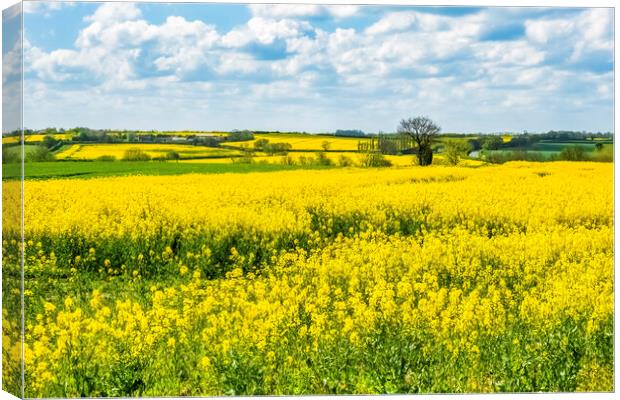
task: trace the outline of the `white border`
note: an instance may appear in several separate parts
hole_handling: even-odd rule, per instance
[[[360,5],[367,4],[390,5],[462,6],[483,6],[522,7],[526,6],[539,7],[559,6],[566,7],[615,7],[615,2],[607,0],[573,1],[543,0],[533,1],[529,0],[517,1],[512,0],[504,2],[499,1],[479,0],[468,1],[460,0],[425,0],[421,1],[403,0],[362,0],[358,1],[344,0],[290,0],[286,1],[234,0],[204,1],[180,0],[134,0],[130,2],[175,3],[276,3],[320,4],[349,4]],[[434,399],[459,399],[464,400],[501,398],[506,399],[543,399],[547,400],[560,399],[616,399],[615,393],[546,393],[536,394],[528,393],[526,394],[480,394],[468,395],[448,394],[426,395],[382,395],[394,400],[415,399],[425,400]],[[617,318],[614,322],[614,360],[615,382],[614,386],[616,391],[620,388],[620,375],[617,368],[619,354],[617,345],[618,329]],[[320,400],[335,398],[346,400],[359,400],[373,398],[377,396],[356,395],[354,396],[304,396],[305,398]],[[615,107],[615,100],[618,96],[618,88],[615,84],[616,53],[614,51],[614,134],[618,110]],[[3,10],[19,2],[14,0],[0,0],[0,5]],[[4,391],[0,391],[0,400],[17,399]],[[614,43],[618,43],[618,32],[616,28],[616,16],[614,10]],[[618,233],[614,228],[614,260],[618,241]],[[620,168],[620,162],[614,162],[614,177],[618,175]],[[620,154],[618,140],[614,140],[614,154]],[[614,186],[614,203],[620,190],[615,184]],[[618,298],[614,293],[614,310],[618,310]],[[279,399],[285,399],[296,398],[292,396],[278,396]],[[617,264],[614,262],[614,281],[617,273]],[[241,399],[255,399],[257,396],[251,397],[235,397]],[[80,0],[80,2],[102,2],[95,0]],[[2,36],[1,21],[0,22],[0,41]],[[169,399],[187,399],[182,397],[173,397]],[[0,102],[0,123],[2,106]],[[614,207],[614,222],[615,220],[615,205]],[[0,362],[0,377],[2,367]],[[0,195],[0,209],[2,200]],[[260,396],[268,398],[272,396]]]

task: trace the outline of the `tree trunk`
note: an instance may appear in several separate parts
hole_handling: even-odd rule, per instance
[[[431,165],[432,163],[433,154],[430,145],[426,146],[422,146],[419,148],[418,155],[418,161],[420,166],[424,166]]]

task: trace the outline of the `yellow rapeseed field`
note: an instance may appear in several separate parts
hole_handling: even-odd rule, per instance
[[[7,137],[2,137],[2,144],[11,144],[18,143],[19,141],[19,136],[9,136]]]
[[[255,152],[251,160],[255,163],[282,164],[296,165],[300,166],[307,165],[318,164],[317,151],[296,151],[290,152],[285,156],[281,155],[266,155],[261,152]],[[332,166],[345,166],[358,167],[362,166],[367,155],[363,153],[358,153],[338,151],[329,151],[324,153],[325,157],[330,160]],[[385,155],[384,158],[390,162],[393,167],[409,167],[413,165],[417,165],[417,158],[412,155]],[[219,158],[190,159],[182,160],[180,162],[189,163],[229,163],[238,162],[239,157],[232,157],[223,159]],[[459,161],[459,166],[480,166],[485,163],[479,160],[464,158]],[[439,165],[447,164],[444,155],[439,154],[434,156],[432,164]]]
[[[101,144],[76,144],[69,146],[56,154],[56,158],[62,160],[94,160],[103,156],[112,156],[119,160],[123,158],[127,150],[136,149],[143,151],[151,157],[165,157],[168,152],[175,151],[183,158],[218,157],[226,157],[240,154],[236,151],[227,149],[178,144],[159,144],[129,143]]]
[[[154,132],[148,131],[140,131],[136,133],[140,136],[145,135],[168,136],[190,136],[199,135],[222,136],[226,136],[230,134],[228,132],[212,131],[207,132],[201,131],[158,131]]]
[[[255,139],[251,142],[249,142],[250,146],[257,140],[262,139],[266,139],[273,143],[287,143],[291,144],[293,150],[323,150],[322,146],[325,141],[329,143],[329,149],[334,151],[341,150],[358,150],[358,143],[361,141],[368,141],[368,139],[342,137],[318,135],[306,134],[291,134],[269,133],[267,134],[254,134]],[[247,142],[238,142],[242,144]]]
[[[613,165],[609,163],[564,162],[544,163],[511,162],[503,165],[472,168],[435,166],[382,169],[353,168],[238,174],[122,177],[75,180],[25,181],[26,315],[25,357],[28,397],[229,395],[233,394],[384,393],[613,390]],[[4,230],[6,255],[19,244],[10,226]],[[16,339],[5,332],[3,351],[16,354]],[[5,220],[16,220],[19,210],[3,209]]]
[[[35,142],[42,142],[46,135],[40,134],[33,135],[25,135],[24,137],[26,143]],[[19,136],[12,136],[8,137],[2,137],[2,143],[4,144],[19,143]],[[58,140],[70,140],[72,136],[71,134],[54,134],[53,137]]]

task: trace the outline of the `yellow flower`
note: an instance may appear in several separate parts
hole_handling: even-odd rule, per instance
[[[74,306],[74,301],[71,297],[67,297],[64,301],[64,304],[66,308],[70,308]]]
[[[56,306],[52,303],[48,302],[44,302],[43,305],[44,309],[46,313],[50,313],[54,311],[56,308]],[[66,302],[65,303],[66,305]]]
[[[205,370],[209,369],[211,366],[211,361],[209,357],[205,356],[201,358],[199,364],[200,368],[204,369]]]

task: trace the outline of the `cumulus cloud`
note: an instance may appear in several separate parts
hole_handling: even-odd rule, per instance
[[[283,39],[301,36],[303,31],[307,31],[311,29],[310,23],[302,22],[296,20],[284,19],[277,20],[260,17],[253,17],[244,25],[230,31],[222,38],[222,42],[225,46],[232,47],[242,47],[252,42],[256,42],[266,45],[271,44],[277,39]]]
[[[360,11],[360,6],[352,5],[323,5],[301,4],[249,4],[250,11],[254,16],[258,16],[266,18],[296,18],[326,16],[330,16],[338,18],[347,18],[357,15]]]
[[[267,105],[295,110],[291,103],[307,102],[306,107],[326,116],[316,124],[356,117],[344,108],[368,110],[368,129],[387,129],[376,122],[416,112],[453,118],[466,118],[468,112],[484,117],[472,121],[491,120],[494,112],[516,127],[520,120],[506,115],[515,110],[574,110],[577,97],[582,110],[612,99],[613,15],[608,9],[586,9],[551,15],[543,9],[483,9],[463,16],[389,8],[348,6],[298,5],[250,5],[251,17],[229,29],[199,19],[170,15],[156,23],[145,16],[139,5],[128,3],[105,3],[83,18],[85,26],[75,33],[74,45],[68,48],[46,49],[34,42],[25,44],[27,72],[38,97],[48,93],[42,87],[54,87],[57,91],[69,86],[122,103],[130,101],[137,108],[142,100],[156,107],[155,100],[145,100],[164,93],[176,106],[191,98],[224,119],[224,107],[263,110]],[[364,18],[344,23],[344,19],[357,16]]]
[[[566,64],[575,64],[586,63],[590,60],[600,63],[607,63],[611,64],[613,51],[613,14],[606,9],[587,9],[572,19],[553,19],[529,20],[525,22],[526,35],[530,42],[549,54],[550,58]]]
[[[365,32],[371,35],[383,34],[392,32],[405,30],[411,28],[422,31],[437,31],[449,28],[450,24],[451,18],[439,15],[410,11],[412,12],[396,12],[388,14],[372,25],[367,28]]]
[[[65,1],[23,1],[23,12],[27,14],[41,14],[46,16],[50,16],[52,12],[58,11],[66,7],[71,7],[75,5],[75,2]]]
[[[87,16],[83,20],[96,23],[107,24],[114,23],[137,19],[141,16],[141,12],[135,3],[129,3],[114,2],[110,3],[104,3],[98,7],[96,11],[93,15]]]

